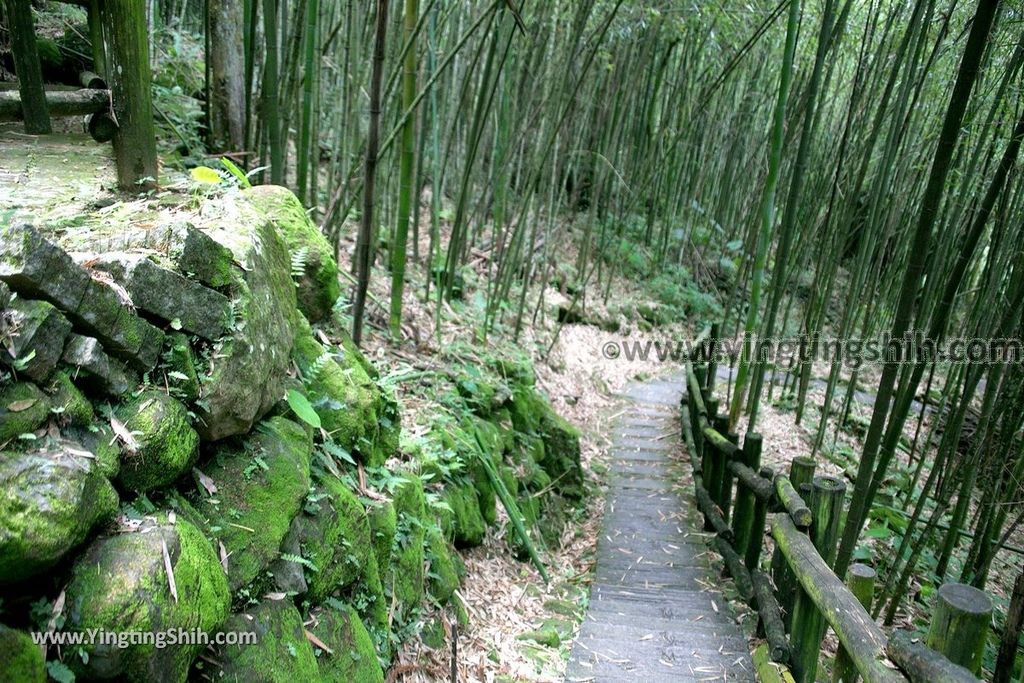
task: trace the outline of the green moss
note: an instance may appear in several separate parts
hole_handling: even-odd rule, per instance
[[[251,683],[279,683],[310,682],[320,680],[317,660],[310,643],[305,635],[302,617],[294,605],[286,601],[265,600],[243,614],[233,615],[224,626],[223,630],[256,634],[256,643],[225,647],[218,659],[223,665],[215,680]]]
[[[188,413],[180,403],[161,391],[151,389],[142,392],[138,397],[116,409],[117,416],[132,434],[138,446],[134,449],[125,444],[119,481],[125,488],[140,492],[145,492],[168,485],[192,468],[198,455],[199,436],[189,423]]]
[[[90,425],[88,429],[72,430],[65,433],[66,437],[77,441],[95,456],[94,464],[100,474],[111,479],[116,477],[120,469],[120,451],[113,431],[109,424],[96,422]]]
[[[308,216],[299,199],[286,188],[275,186],[264,185],[251,188],[245,192],[246,198],[272,220],[283,238],[292,257],[293,267],[301,267],[301,274],[298,278],[298,307],[307,318],[315,322],[327,318],[340,294],[337,266],[331,245]]]
[[[530,388],[518,387],[514,390],[510,410],[510,416],[516,430],[528,436],[540,437],[544,441],[543,458],[539,462],[552,479],[556,490],[562,495],[573,498],[579,498],[583,496],[582,473],[578,430],[557,414],[544,397]],[[541,454],[533,452],[535,457]]]
[[[149,518],[138,531],[111,536],[97,540],[76,563],[66,593],[68,607],[66,629],[81,631],[100,629],[110,632],[161,632],[196,629],[208,632],[215,631],[229,614],[230,600],[226,578],[212,546],[194,525],[178,517],[173,523],[165,513]],[[115,643],[101,643],[85,646],[89,662],[77,657],[69,658],[77,672],[88,677],[122,677],[130,681],[185,681],[192,662],[202,649],[203,645],[169,644],[165,648],[151,642],[130,644],[122,649]],[[165,548],[174,578],[177,600],[171,594],[164,556]]]
[[[423,643],[429,647],[435,649],[440,649],[444,647],[446,643],[446,634],[443,621],[441,617],[435,617],[427,622],[423,627],[420,634],[420,638]]]
[[[375,502],[367,507],[368,518],[370,526],[372,543],[378,566],[388,566],[391,559],[391,553],[397,529],[397,517],[394,505],[389,500],[380,502]]]
[[[3,673],[3,679],[12,683],[45,683],[47,678],[44,659],[41,650],[33,641],[29,634],[0,625],[0,669]]]
[[[299,511],[310,486],[311,440],[301,427],[285,418],[275,417],[261,423],[248,443],[241,449],[224,448],[204,470],[219,489],[214,498],[198,490],[196,509],[209,520],[211,533],[223,544],[230,555],[229,566],[229,583],[233,592],[248,585],[278,556],[280,545],[293,519]]]
[[[442,527],[446,535],[451,537],[457,547],[474,547],[482,544],[486,531],[486,523],[481,512],[476,489],[472,484],[467,482],[460,484],[453,483],[446,486],[441,495],[442,501],[447,504],[451,511],[442,515]]]
[[[194,355],[187,336],[179,331],[166,336],[166,349],[163,356],[167,371],[166,377],[172,393],[186,402],[192,402],[200,397],[200,383]]]
[[[36,385],[25,382],[16,382],[0,390],[0,445],[23,434],[33,432],[46,421],[50,413],[50,401]]]
[[[314,605],[321,602],[336,589],[344,588],[359,578],[373,551],[371,543],[371,533],[365,509],[346,484],[332,477],[325,477],[319,489],[314,489],[313,496],[317,501],[306,505],[307,513],[297,518],[299,529],[299,538],[303,551],[303,556],[317,567],[316,571],[306,570],[307,596]],[[314,509],[316,514],[307,514]]]
[[[539,629],[526,632],[517,636],[517,640],[526,641],[532,641],[547,647],[556,648],[560,645],[562,639],[560,633],[556,628],[550,626],[546,626]]]
[[[430,595],[436,602],[443,605],[448,602],[453,593],[458,589],[460,583],[458,569],[453,557],[453,553],[436,525],[430,525],[426,531],[427,559],[429,563],[428,578],[428,587]]]
[[[23,454],[0,453],[0,585],[20,581],[52,566],[70,550],[83,542],[94,527],[114,516],[118,503],[117,494],[105,477],[92,464],[92,460],[61,450],[53,450]]]
[[[327,608],[314,612],[310,629],[332,652],[317,650],[317,659],[321,680],[325,683],[384,683],[384,674],[378,659],[373,640],[354,609],[346,604],[336,608]]]
[[[91,423],[95,416],[92,405],[84,395],[74,384],[66,371],[58,371],[51,380],[49,390],[51,395],[54,408],[60,415],[60,420],[63,425],[80,426],[85,426]]]
[[[417,476],[407,475],[394,491],[393,500],[397,515],[397,531],[392,552],[392,560],[385,582],[385,589],[394,598],[396,605],[396,622],[403,625],[422,602],[425,586],[424,555],[426,505],[422,482]]]
[[[321,420],[324,429],[329,432],[337,443],[354,453],[368,466],[379,466],[397,450],[400,421],[397,404],[392,395],[381,390],[354,356],[329,353],[315,338],[307,321],[300,316],[297,322],[293,356],[302,374],[311,403]]]

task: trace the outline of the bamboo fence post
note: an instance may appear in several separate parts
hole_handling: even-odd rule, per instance
[[[846,582],[851,591],[865,609],[869,609],[873,601],[876,573],[874,569],[867,565],[860,563],[855,563],[849,568]],[[856,683],[859,675],[844,647],[840,646],[837,653],[833,669],[833,683]]]
[[[792,665],[794,676],[798,683],[813,683],[816,679],[821,642],[824,636],[826,625],[824,617],[810,595],[804,589],[797,587],[790,632],[794,648]],[[845,497],[846,487],[843,481],[834,477],[822,476],[814,478],[811,484],[810,505],[813,519],[810,531],[811,540],[825,564],[830,566],[834,563],[839,537],[839,523]]]
[[[706,342],[708,351],[707,364],[707,373],[706,386],[709,391],[713,393],[716,380],[717,368],[717,363],[715,358],[717,341],[719,334],[720,324],[717,322],[711,325],[709,337]]]
[[[761,552],[763,546],[768,508],[768,500],[756,499],[754,506],[745,556],[745,563],[748,569],[753,570],[759,565]],[[758,473],[769,481],[774,477],[774,471],[769,467],[762,467]],[[760,436],[758,433],[757,438],[758,455],[760,453]]]
[[[728,522],[730,518],[732,505],[732,475],[728,466],[730,459],[729,453],[721,448],[716,448],[716,458],[719,469],[718,489],[716,493],[717,499],[722,510],[724,518]],[[731,434],[728,434],[728,417],[724,415],[716,415],[714,421],[714,429],[727,438],[729,443],[733,443]]]
[[[941,585],[936,593],[931,623],[926,642],[929,647],[945,655],[949,660],[966,668],[976,675],[980,673],[985,644],[992,616],[992,601],[987,594],[975,587],[958,583],[949,583]]]
[[[798,528],[806,528],[812,521],[810,511],[798,493],[801,484],[810,482],[816,465],[813,460],[804,456],[798,456],[791,461],[789,477],[780,476],[775,479],[777,497]],[[781,555],[777,546],[771,561],[772,577],[777,589],[780,604],[783,610],[783,618],[788,632],[791,632],[795,593],[795,580],[792,572]]]
[[[741,556],[745,556],[752,532],[752,521],[755,499],[754,495],[749,488],[738,482],[732,521],[737,551]],[[762,442],[759,434],[747,432],[740,455],[740,461],[756,472],[760,466],[760,459]]]

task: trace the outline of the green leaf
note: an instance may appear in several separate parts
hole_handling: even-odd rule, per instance
[[[246,175],[236,164],[226,157],[222,157],[220,160],[222,164],[227,170],[238,182],[240,187],[245,188],[251,187],[251,183],[249,179]]]
[[[46,663],[46,667],[50,678],[59,683],[75,683],[75,675],[66,665],[59,661],[55,660],[51,660]]]
[[[316,429],[321,429],[321,420],[305,396],[296,390],[292,389],[287,392],[287,402],[294,413],[303,421]]]
[[[221,183],[221,175],[214,169],[204,166],[198,166],[190,170],[190,174],[194,182],[201,184],[211,184],[215,185]]]

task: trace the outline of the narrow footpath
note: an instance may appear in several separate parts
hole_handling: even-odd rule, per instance
[[[596,572],[586,616],[572,650],[566,682],[640,681],[654,683],[673,681],[755,681],[746,639],[720,589],[723,580],[711,565],[711,550],[701,528],[691,486],[679,486],[678,464],[684,450],[679,433],[679,404],[683,387],[683,375],[629,385],[622,394],[629,406],[615,419],[610,478],[601,535],[598,543]]]

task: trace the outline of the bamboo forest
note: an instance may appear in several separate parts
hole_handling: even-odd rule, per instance
[[[1024,683],[1024,3],[1006,0],[0,0],[0,683],[116,681],[171,683],[665,682]]]

